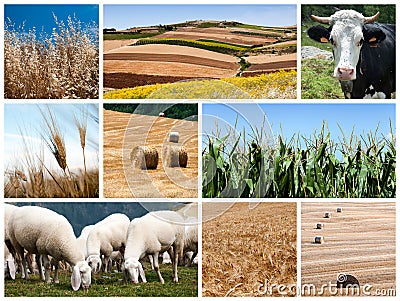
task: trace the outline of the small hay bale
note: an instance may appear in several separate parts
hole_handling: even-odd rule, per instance
[[[342,208],[340,207],[338,207],[337,210],[338,213],[341,213],[342,212]]]
[[[133,166],[136,168],[144,170],[147,169],[156,169],[158,164],[158,152],[156,148],[155,147],[141,146],[135,146],[131,152],[130,158]]]
[[[164,166],[169,167],[181,167],[185,168],[187,167],[188,155],[186,150],[183,146],[167,145],[163,150],[163,158]]]
[[[170,132],[170,134],[169,141],[174,143],[178,143],[179,139],[179,132]]]
[[[318,244],[323,244],[324,242],[324,237],[322,236],[316,236],[314,240],[315,243]]]
[[[329,212],[325,212],[324,218],[325,217],[326,218],[330,218],[331,217],[331,213]]]
[[[316,228],[319,229],[323,229],[324,225],[323,223],[317,223]]]

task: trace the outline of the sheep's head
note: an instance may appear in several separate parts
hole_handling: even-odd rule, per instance
[[[87,262],[83,261],[79,261],[73,268],[73,270],[71,278],[71,284],[74,291],[77,291],[82,285],[82,288],[86,291],[88,290],[91,284],[91,269]]]
[[[124,263],[123,266],[125,278],[129,279],[131,281],[136,284],[139,282],[139,274],[141,277],[143,282],[146,283],[146,280],[144,272],[142,265],[137,259],[131,258],[127,258]]]
[[[101,259],[99,255],[90,255],[86,260],[86,261],[93,271],[94,274],[97,274],[101,269],[102,263]]]

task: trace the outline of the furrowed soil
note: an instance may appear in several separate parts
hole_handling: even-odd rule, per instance
[[[202,292],[203,297],[228,296],[282,296],[272,285],[285,285],[290,286],[291,290],[284,292],[289,296],[294,296],[296,292],[297,263],[296,232],[296,203],[279,203],[275,202],[269,203],[239,203],[211,202],[203,204],[202,249],[202,281],[203,285]],[[265,287],[268,282],[271,290]]]
[[[396,244],[395,240],[396,224],[396,214],[395,203],[372,203],[368,202],[358,203],[332,203],[302,203],[302,257],[301,261],[302,271],[302,285],[311,285],[319,291],[323,285],[333,283],[336,289],[337,274],[342,273],[350,274],[357,278],[361,287],[371,285],[370,289],[364,292],[361,288],[360,295],[367,296],[368,294],[375,295],[384,290],[393,292],[396,287]],[[346,295],[345,291],[341,292],[333,290],[332,295],[327,289],[322,295],[326,296],[339,295]],[[324,236],[325,244],[314,244],[314,238],[318,235]],[[303,296],[313,296],[315,291],[304,290]],[[316,229],[316,224],[321,221],[324,225],[323,229]],[[324,218],[325,212],[332,212],[332,218]],[[338,207],[342,208],[342,213],[335,212]],[[359,290],[355,290],[356,295]]]
[[[198,40],[203,39],[235,44],[240,45],[248,46],[252,46],[267,43],[273,43],[277,40],[275,38],[237,34],[232,33],[232,30],[227,28],[226,29],[220,28],[196,28],[186,27],[184,28],[180,28],[175,31],[170,31],[157,36],[154,38],[172,38],[181,39]]]
[[[198,169],[198,122],[133,114],[104,110],[104,161],[103,165],[104,173],[104,197],[123,198],[166,197],[171,198],[175,197],[186,198],[197,197]],[[162,147],[168,144],[168,134],[171,130],[179,132],[179,145],[183,145],[186,149],[188,154],[188,163],[187,168],[178,168],[164,167],[162,160]],[[130,156],[133,147],[140,146],[154,146],[158,150],[159,158],[157,169],[153,170],[143,170],[132,167]]]
[[[153,75],[138,74],[126,73],[104,73],[103,80],[104,86],[117,89],[140,86],[149,85],[157,83],[171,83],[188,80],[192,79],[192,77],[165,76]]]

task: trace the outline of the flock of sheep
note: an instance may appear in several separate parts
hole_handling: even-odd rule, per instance
[[[177,211],[158,211],[150,212],[143,216],[132,220],[122,213],[114,213],[93,225],[89,225],[83,228],[80,236],[76,238],[71,224],[64,216],[46,208],[35,206],[25,206],[19,207],[5,203],[5,271],[11,279],[15,279],[16,273],[16,262],[20,268],[21,278],[29,279],[28,266],[29,256],[34,255],[41,281],[51,282],[50,273],[54,263],[54,282],[58,283],[58,272],[60,261],[68,264],[72,272],[71,281],[72,288],[76,291],[81,287],[86,291],[90,287],[92,273],[97,273],[102,270],[109,271],[112,265],[111,260],[121,261],[121,268],[125,282],[139,283],[139,277],[146,283],[146,278],[141,261],[147,256],[155,270],[161,283],[165,283],[159,269],[158,257],[163,253],[167,251],[171,259],[173,270],[173,281],[178,283],[178,262],[183,259],[185,253],[190,252],[191,256],[189,263],[196,257],[198,248],[198,231],[197,212],[191,216],[188,209],[194,204],[189,204]]]

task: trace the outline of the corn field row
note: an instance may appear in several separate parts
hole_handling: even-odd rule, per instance
[[[285,141],[279,135],[277,145],[273,147],[261,147],[262,142],[254,139],[250,142],[246,142],[243,136],[238,136],[234,142],[228,142],[229,135],[221,138],[209,138],[208,144],[203,150],[203,174],[202,179],[203,197],[212,198],[234,198],[266,197],[271,198],[283,197],[355,198],[378,197],[392,198],[396,196],[396,159],[395,136],[392,132],[389,137],[377,137],[377,129],[365,136],[356,136],[353,132],[348,140],[343,133],[342,138],[337,142],[330,138],[330,134],[324,123],[319,134],[315,133],[312,138],[294,136],[289,141]],[[246,146],[240,150],[241,144]]]

